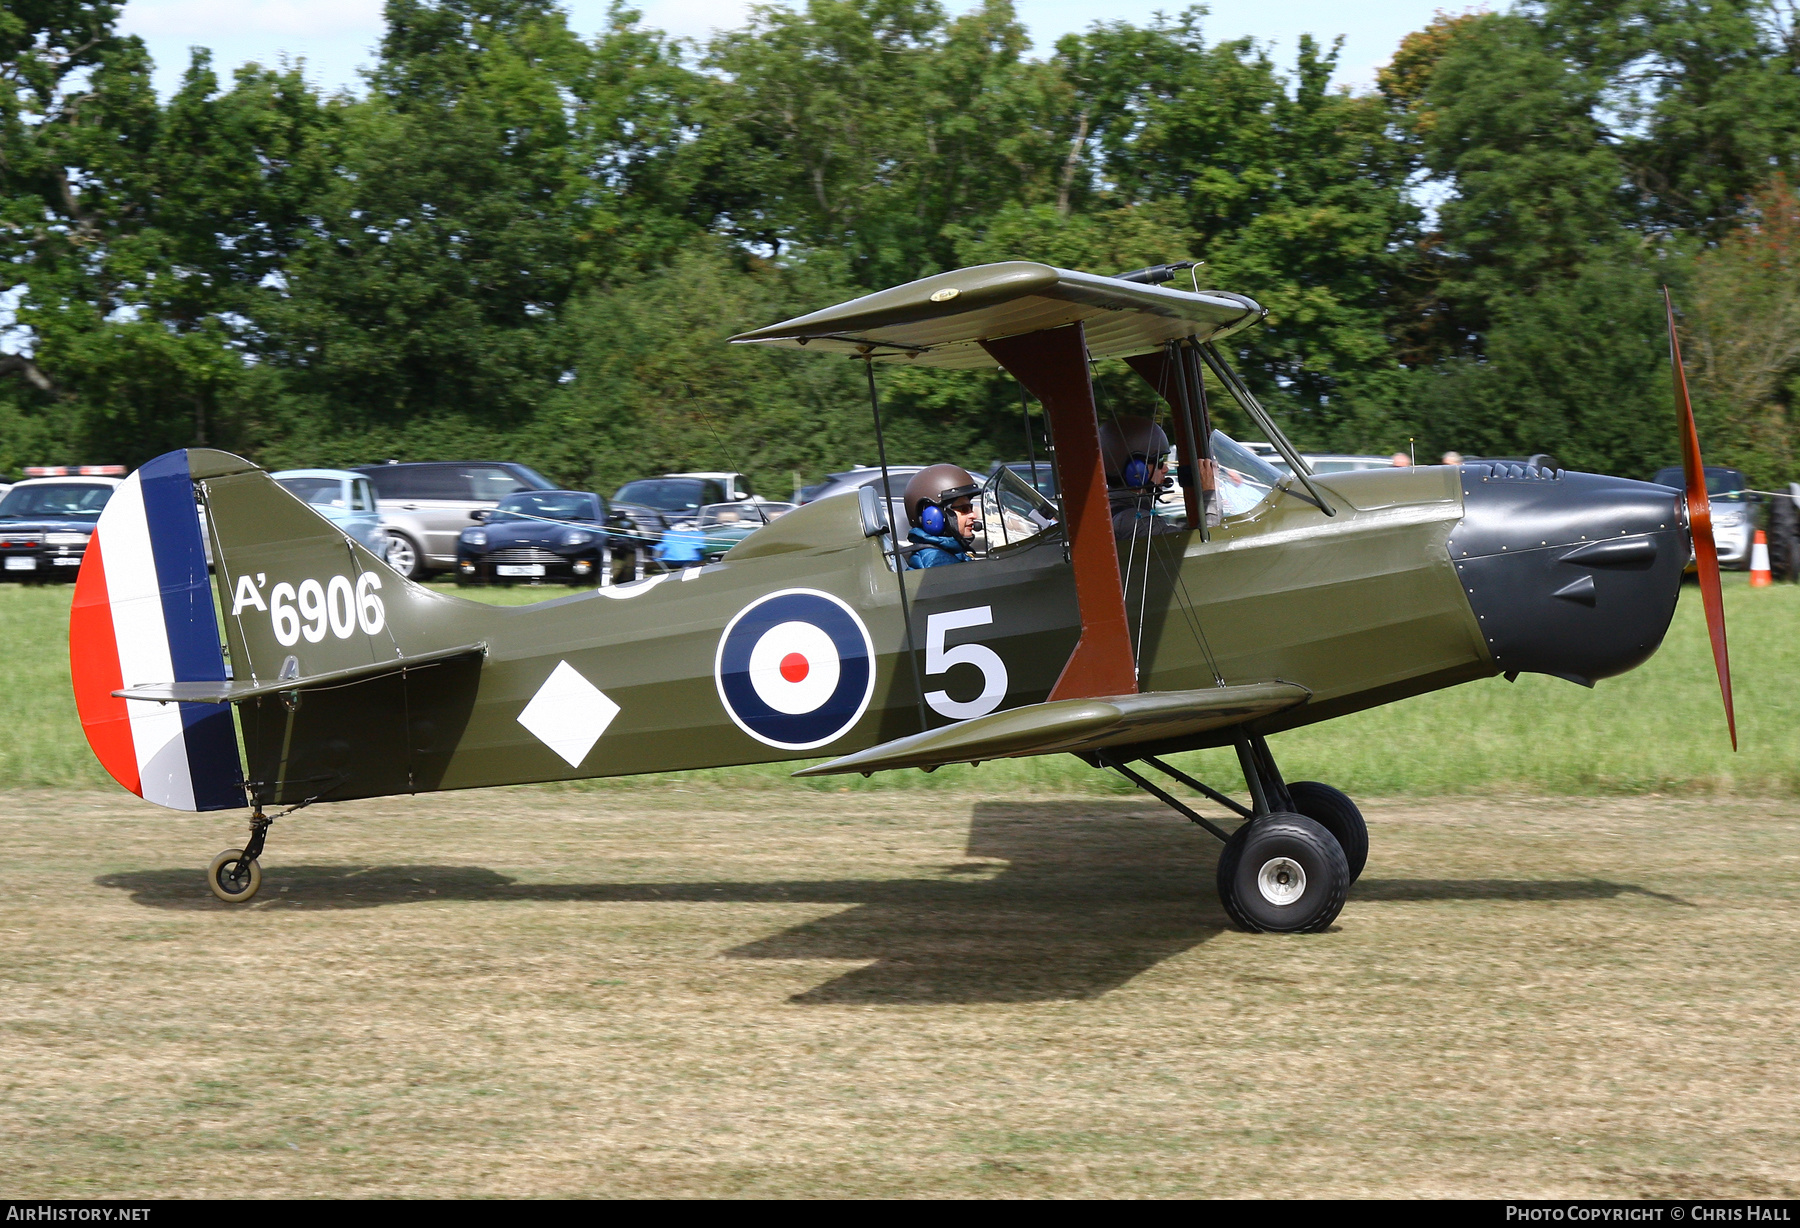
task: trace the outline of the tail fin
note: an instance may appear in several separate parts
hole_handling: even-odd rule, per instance
[[[460,739],[476,700],[486,638],[501,612],[413,585],[249,462],[219,451],[189,450],[187,459],[209,529],[232,681],[212,694],[236,704],[246,757],[246,789],[261,804],[385,795],[436,788]],[[272,693],[268,683],[295,682]]]
[[[101,515],[78,577],[70,628],[72,681],[85,734],[105,769],[126,788],[171,809],[211,810],[318,796],[371,796],[430,787],[468,716],[486,630],[494,612],[414,586],[248,461],[222,452],[192,449],[168,453],[145,464],[118,489]],[[302,717],[266,683],[335,687],[330,696],[312,695]],[[240,705],[248,766],[241,757],[233,704]],[[398,677],[431,665],[431,685]],[[218,595],[208,577],[208,536]]]
[[[151,801],[176,810],[203,811],[244,806],[245,794],[236,734],[229,708],[199,703],[164,704],[116,697],[113,692],[125,686],[224,680],[226,672],[187,452],[173,451],[147,463],[119,486],[100,516],[77,579],[70,622],[71,676],[83,730],[102,765],[120,784]]]

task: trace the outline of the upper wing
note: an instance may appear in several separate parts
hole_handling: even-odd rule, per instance
[[[757,343],[871,357],[875,361],[949,368],[989,368],[997,363],[982,343],[1083,322],[1089,355],[1095,358],[1147,353],[1177,338],[1217,339],[1260,320],[1263,308],[1249,297],[1212,289],[1195,293],[1098,276],[1027,261],[1012,261],[955,270],[884,290],[731,338],[735,344]]]

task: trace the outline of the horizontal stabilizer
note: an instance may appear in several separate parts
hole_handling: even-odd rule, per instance
[[[486,654],[486,643],[476,643],[299,677],[256,681],[181,682],[116,690],[110,693],[120,698],[161,702],[185,702],[218,704],[239,702],[276,694],[312,690],[394,674],[466,656]]]
[[[1194,690],[1048,702],[1007,710],[908,736],[795,772],[797,778],[907,768],[930,768],[951,763],[1089,750],[1177,738],[1254,719],[1304,703],[1312,693],[1293,683],[1271,682]]]

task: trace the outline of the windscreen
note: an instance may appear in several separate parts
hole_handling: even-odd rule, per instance
[[[16,486],[0,502],[0,520],[52,517],[90,521],[96,520],[115,489],[111,485],[60,484],[39,486]]]
[[[489,517],[490,521],[534,519],[563,521],[570,520],[595,521],[601,519],[599,504],[595,495],[585,493],[552,491],[513,494],[502,500]]]
[[[1230,516],[1249,511],[1262,501],[1281,480],[1282,475],[1265,460],[1220,431],[1214,430],[1211,437],[1211,450],[1218,469],[1217,486],[1221,515]]]
[[[991,475],[983,488],[978,509],[989,549],[1013,544],[1037,535],[1058,522],[1058,508],[1013,468],[1002,466]]]
[[[640,505],[666,512],[683,512],[696,510],[705,502],[702,482],[694,479],[644,479],[631,482],[620,488],[614,498],[614,502]]]

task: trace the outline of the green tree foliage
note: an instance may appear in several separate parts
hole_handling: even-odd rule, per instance
[[[16,309],[15,352],[0,358],[0,368],[15,375],[0,463],[49,458],[110,459],[122,451],[137,459],[180,444],[235,436],[229,406],[243,374],[259,284],[290,254],[294,220],[322,183],[304,154],[317,113],[314,100],[296,74],[245,68],[222,94],[205,54],[199,53],[170,102],[157,103],[142,43],[113,32],[114,7],[49,1],[10,6],[0,17],[0,254]]]
[[[1343,439],[1352,422],[1354,396],[1395,369],[1388,316],[1417,235],[1418,213],[1403,189],[1417,162],[1410,143],[1395,139],[1389,107],[1378,95],[1358,96],[1328,86],[1337,57],[1303,36],[1291,81],[1248,39],[1208,45],[1196,9],[1145,28],[1106,24],[1058,44],[1058,59],[1079,85],[1093,125],[1097,177],[1110,186],[1099,205],[1163,206],[1179,217],[1191,255],[1205,260],[1208,283],[1248,290],[1271,310],[1266,328],[1240,339],[1241,355],[1263,393],[1301,413],[1298,433],[1320,442]]]
[[[990,0],[969,15],[948,20],[936,0],[808,0],[804,10],[758,7],[747,27],[715,39],[703,62],[712,73],[701,114],[706,148],[724,186],[714,226],[774,255],[790,247],[843,252],[858,283],[882,287],[955,266],[953,230],[1010,205],[1048,200],[1069,138],[1071,91],[1053,66],[1021,60],[1027,38],[1007,0]]]
[[[0,12],[0,310],[11,314],[0,361],[0,468],[40,460],[140,460],[172,446],[214,442],[272,464],[350,463],[394,457],[515,456],[570,482],[601,486],[667,468],[744,468],[769,491],[874,457],[862,369],[854,362],[726,346],[731,333],[957,265],[1025,257],[1104,273],[1186,258],[1200,283],[1254,294],[1270,315],[1232,342],[1249,380],[1306,443],[1343,449],[1556,453],[1571,464],[1641,475],[1673,457],[1658,284],[1671,282],[1685,306],[1707,439],[1769,481],[1791,463],[1792,320],[1800,284],[1788,255],[1792,196],[1768,185],[1800,151],[1800,42],[1776,0],[1528,0],[1505,12],[1442,16],[1402,42],[1373,92],[1332,88],[1337,51],[1305,38],[1290,65],[1251,40],[1207,41],[1200,8],[1141,26],[1104,20],[1037,59],[1008,0],[952,17],[934,0],[794,0],[700,46],[668,38],[616,3],[596,38],[577,38],[555,0],[389,0],[381,55],[358,93],[321,96],[294,71],[245,66],[223,81],[200,52],[172,98],[154,96],[143,46],[118,32],[108,0],[18,0]],[[1003,374],[884,370],[879,378],[893,459],[985,462],[1024,451],[1018,388]],[[1153,407],[1140,381],[1109,363],[1096,372],[1108,411]]]
[[[589,52],[548,4],[459,0],[436,5],[390,0],[382,58],[361,104],[340,107],[326,154],[332,169],[306,236],[285,269],[286,293],[270,316],[268,356],[289,374],[289,387],[340,430],[395,431],[419,419],[473,415],[496,428],[522,425],[567,364],[557,319],[573,288],[588,220],[582,154],[563,91],[585,75]]]
[[[1742,468],[1757,487],[1768,489],[1799,478],[1793,424],[1800,393],[1800,200],[1784,176],[1750,199],[1745,224],[1696,259],[1685,353],[1697,400],[1696,413],[1706,434],[1709,459]]]

